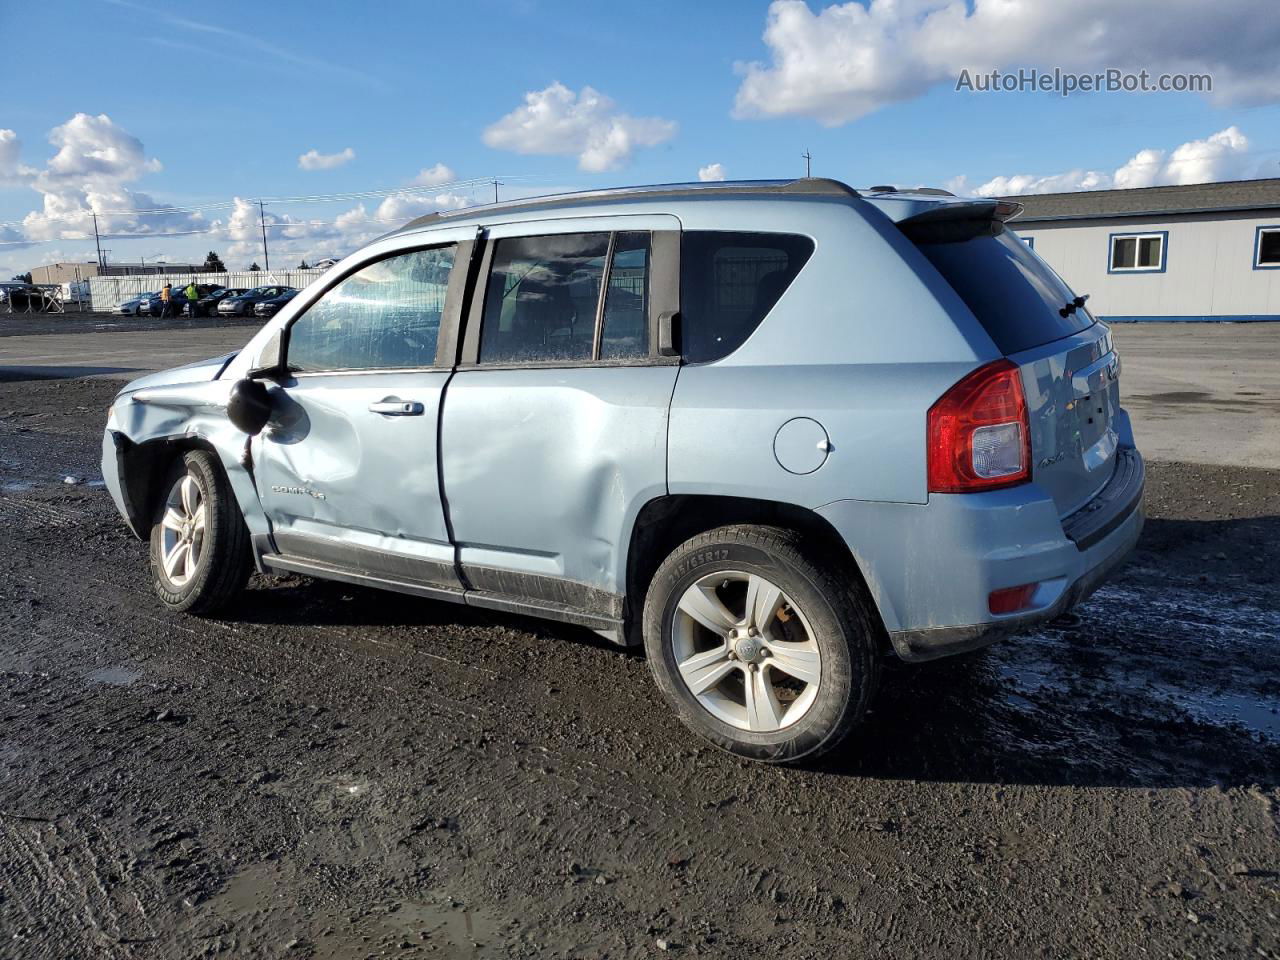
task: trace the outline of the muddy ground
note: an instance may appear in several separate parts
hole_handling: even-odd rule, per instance
[[[1144,540],[1127,568],[1070,621],[960,661],[888,669],[870,721],[836,754],[814,769],[767,769],[715,752],[678,726],[656,694],[643,659],[574,628],[299,578],[258,579],[233,617],[209,622],[165,613],[149,593],[145,546],[128,535],[96,480],[100,430],[115,380],[9,379],[0,383],[0,956],[20,958],[856,956],[1280,956],[1280,714],[1280,472],[1152,462]]]

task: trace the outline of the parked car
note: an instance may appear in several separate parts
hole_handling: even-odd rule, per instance
[[[219,316],[252,316],[256,305],[264,301],[273,299],[294,288],[282,285],[273,285],[254,288],[242,294],[221,300],[217,306],[217,312]]]
[[[228,296],[237,295],[246,292],[243,288],[228,288],[218,284],[197,284],[198,297],[194,304],[189,300],[184,299],[186,315],[195,317],[211,315],[220,301]],[[184,288],[184,298],[186,293]]]
[[[271,317],[283,306],[289,302],[298,294],[298,290],[291,288],[273,298],[258,302],[254,307],[254,315],[263,318]]]
[[[110,311],[114,314],[129,316],[140,316],[150,314],[151,310],[151,302],[153,298],[158,299],[158,292],[146,292],[129,298],[119,303]]]
[[[24,290],[29,286],[24,282],[12,281],[14,282],[0,282],[0,303],[7,303],[11,292]]]
[[[188,303],[184,288],[176,285],[171,288],[168,317],[180,317],[187,311]],[[161,316],[164,303],[159,290],[139,305],[139,314],[146,314],[156,317]]]
[[[857,191],[833,180],[810,179],[640,188],[540,199],[426,216],[379,240],[278,312],[239,353],[136,380],[117,396],[105,430],[103,473],[115,503],[137,536],[149,538],[156,593],[170,609],[208,614],[232,602],[255,566],[582,624],[619,643],[644,644],[655,681],[681,721],[718,746],[758,761],[789,762],[833,748],[867,711],[885,654],[913,662],[969,651],[1069,610],[1094,591],[1134,547],[1143,523],[1144,466],[1119,396],[1119,363],[1109,330],[1043,261],[1005,226],[1018,204],[924,191]],[[554,655],[551,640],[529,655]]]

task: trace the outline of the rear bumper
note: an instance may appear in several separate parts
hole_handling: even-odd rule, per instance
[[[919,662],[976,649],[1066,612],[1089,596],[1121,564],[1138,541],[1144,521],[1141,501],[1146,469],[1136,448],[1122,448],[1113,478],[1094,500],[1076,514],[1061,521],[1051,497],[1034,484],[980,494],[931,496],[928,505],[875,504],[842,500],[819,509],[845,539],[860,564],[897,654],[906,661]],[[992,615],[987,604],[991,591],[1031,583],[1039,584],[1030,609],[1007,615]]]

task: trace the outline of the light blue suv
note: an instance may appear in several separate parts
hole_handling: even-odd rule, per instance
[[[648,187],[546,198],[422,217],[342,261],[288,304],[237,354],[135,380],[117,397],[105,431],[103,470],[110,493],[136,535],[149,539],[156,592],[173,609],[208,614],[231,602],[252,571],[287,571],[585,625],[621,644],[644,644],[656,681],[686,725],[725,749],[763,761],[793,761],[834,747],[867,710],[886,653],[914,662],[973,649],[1080,603],[1129,552],[1141,533],[1144,468],[1118,395],[1119,362],[1108,329],[1006,225],[1017,204],[808,180]]]

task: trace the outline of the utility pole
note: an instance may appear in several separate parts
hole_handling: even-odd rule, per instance
[[[498,187],[503,184],[495,177],[492,182],[494,190],[494,202],[495,204],[499,202]]]
[[[812,158],[810,153],[807,149],[801,156],[805,161],[806,169],[805,178],[811,178],[811,162]]]
[[[264,256],[264,270],[270,272],[266,229],[264,207],[264,202],[259,200],[261,228],[262,232]]]
[[[97,216],[96,211],[91,211],[94,225],[95,241],[99,270],[100,273],[104,268],[103,253],[100,244]]]

